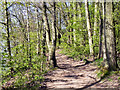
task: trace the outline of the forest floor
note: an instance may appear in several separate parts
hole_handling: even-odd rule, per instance
[[[59,68],[56,69],[52,71],[50,71],[44,76],[45,78],[45,80],[43,84],[43,87],[40,88],[50,88],[54,89],[59,88],[59,89],[61,88],[78,89],[95,88],[116,88],[120,87],[118,79],[119,75],[115,75],[115,74],[108,77],[103,80],[98,79],[97,76],[96,72],[97,68],[98,67],[92,64],[93,63],[88,64],[84,64],[84,62],[79,60],[80,61],[76,61],[71,58],[68,57],[68,56],[58,53],[62,50],[58,49],[56,52],[56,57]]]

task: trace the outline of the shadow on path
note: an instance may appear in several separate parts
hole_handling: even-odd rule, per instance
[[[78,65],[74,66],[70,66],[70,64],[62,64],[62,66],[58,66],[59,69],[65,69],[72,68],[76,68],[81,67],[87,65],[87,64]]]
[[[45,75],[45,79],[44,83],[45,83],[42,87],[41,85],[41,89],[59,90],[67,88],[65,89],[67,90],[71,90],[69,89],[76,90],[80,90],[92,88],[101,88],[108,87],[106,88],[113,87],[117,87],[117,84],[115,80],[113,80],[112,84],[111,82],[107,80],[109,82],[103,83],[99,83],[102,81],[100,80],[98,81],[96,77],[97,77],[96,71],[97,67],[92,64],[91,63],[95,62],[93,61],[86,60],[85,62],[83,61],[76,61],[71,58],[68,58],[68,56],[64,55],[58,53],[61,50],[57,50],[57,53],[56,52],[58,66],[57,69],[53,70],[54,71],[50,71]]]
[[[100,80],[98,81],[97,81],[89,85],[85,85],[84,87],[76,89],[77,90],[82,90],[90,87],[102,81]]]

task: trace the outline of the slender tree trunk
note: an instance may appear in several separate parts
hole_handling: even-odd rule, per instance
[[[28,16],[29,13],[28,8],[29,10],[29,6],[27,6],[27,54],[30,61],[30,65],[31,63],[31,49],[30,36],[30,31],[29,18],[29,14]]]
[[[96,42],[97,39],[97,35],[98,27],[98,18],[97,20],[98,16],[97,18],[98,13],[97,10],[98,12],[98,7],[99,3],[98,5],[98,0],[96,0],[95,3],[94,18],[94,32],[93,39],[94,47],[93,45],[94,53],[97,53],[95,52],[96,50],[95,49],[97,40]]]
[[[43,15],[44,13],[43,17],[44,23],[44,28],[46,29],[44,29],[46,32],[46,40],[48,48],[49,54],[48,58],[50,66],[52,64],[51,61],[51,55],[50,57],[51,51],[51,44],[50,46],[51,42],[51,41],[50,37],[51,39],[50,32],[50,28],[48,20],[47,11],[47,9],[46,2],[43,2]]]
[[[7,2],[5,2],[6,14],[6,23],[7,27],[6,25],[7,33],[7,44],[9,57],[9,58],[11,62],[11,48],[10,41],[10,37],[9,24],[10,24],[9,21],[9,14],[7,6]]]
[[[97,28],[97,17],[98,5],[98,0],[95,2],[95,6],[94,19],[94,40],[95,40]]]
[[[36,7],[35,9],[36,13],[36,17],[37,29],[37,54],[40,55],[40,30],[39,23],[38,12],[38,8]]]
[[[56,32],[57,34],[56,29],[56,4],[57,3],[53,2],[54,11],[54,15],[52,25],[52,37],[53,35],[52,40],[52,49],[54,49],[50,51],[52,51],[51,54],[51,60],[53,60],[53,64],[55,68],[57,65],[55,54],[56,46],[56,37],[57,39],[56,35],[57,37]]]
[[[70,44],[73,44],[73,37],[74,39],[73,34],[73,29],[74,28],[70,27]],[[70,11],[69,16],[69,20],[72,20],[74,16]],[[70,9],[73,9],[73,7],[71,3],[70,5]],[[70,26],[74,25],[72,24],[74,23],[70,21]]]
[[[68,39],[67,43],[69,44],[73,43],[71,41],[71,35],[70,31],[71,33],[71,28],[69,26],[68,31]],[[67,15],[67,19],[69,24],[66,25],[71,25],[71,22],[69,21],[70,19],[70,12],[68,12]]]
[[[99,9],[100,19],[100,23],[99,36],[99,51],[98,58],[100,59],[102,51],[102,37],[103,27],[103,23],[102,12],[102,8],[101,3]]]
[[[117,61],[117,56],[116,43],[116,37],[117,39],[116,34],[115,29],[116,31],[115,26],[115,19],[113,17],[113,30],[114,32],[113,31],[114,35],[115,40],[114,38],[115,46],[115,53],[116,57],[115,55],[116,63],[116,67],[119,68]],[[115,6],[114,2],[112,2],[113,8],[113,14],[115,11]]]
[[[45,25],[43,25],[44,21],[42,18],[41,27],[42,33],[41,31],[42,37],[42,41],[41,45],[42,43],[41,54],[42,56],[46,56],[46,45],[45,47],[46,43],[46,36]]]
[[[6,20],[5,19],[6,23],[6,27],[7,37],[7,44],[8,56],[10,63],[12,59],[11,52],[10,38],[10,29],[9,31],[10,27],[9,29],[10,24],[10,20],[9,16],[10,12],[9,14],[7,3],[8,4],[6,0],[5,1],[5,8]],[[11,76],[12,77],[13,77],[14,69],[12,64],[10,64],[11,68],[10,66]]]
[[[89,43],[90,53],[90,57],[93,58],[94,58],[94,54],[93,45],[92,36],[91,29],[90,18],[88,6],[88,0],[85,0],[85,7],[86,15],[87,23],[88,35]]]
[[[46,32],[46,40],[49,51],[50,49],[50,29],[48,21],[47,12],[46,13],[47,9],[46,2],[43,2],[43,15],[44,25],[43,25]],[[50,56],[48,59],[50,60]]]
[[[74,23],[72,24],[76,24],[76,20],[77,14],[76,15],[77,7],[77,3],[76,2],[72,3],[74,4],[73,7],[75,12],[73,16]],[[76,47],[76,30],[74,26],[73,33],[74,43],[74,47]]]
[[[59,23],[58,36],[58,40],[59,46],[61,43],[60,39],[61,37],[60,31],[61,29],[61,11],[59,11]]]

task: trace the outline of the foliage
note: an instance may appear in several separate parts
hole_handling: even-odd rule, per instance
[[[108,68],[105,68],[103,62],[103,58],[99,59],[98,58],[95,62],[95,64],[96,64],[98,68],[97,72],[97,76],[100,78],[103,78],[107,76],[108,74],[109,76],[109,72]]]
[[[1,12],[0,21],[0,60],[1,69],[0,74],[2,71],[2,83],[5,87],[6,83],[12,82],[10,87],[29,87],[29,88],[35,85],[39,84],[44,80],[43,75],[48,71],[51,66],[49,67],[47,59],[47,57],[40,54],[38,54],[37,48],[39,47],[40,48],[39,52],[41,53],[44,46],[45,50],[45,53],[48,54],[48,47],[46,47],[46,41],[42,39],[44,38],[43,32],[46,27],[44,27],[43,13],[42,4],[35,4],[30,2],[26,4],[24,1],[19,3],[17,2],[8,2],[6,6],[4,2],[0,3],[1,7],[0,8]],[[58,30],[61,35],[61,45],[57,44],[57,48],[59,46],[62,50],[62,52],[75,60],[83,60],[89,58],[90,51],[89,46],[89,40],[87,27],[87,23],[85,13],[85,5],[83,2],[77,3],[68,2],[63,3],[59,2],[56,6],[56,12],[57,10],[56,17],[56,26],[57,32]],[[91,32],[93,40],[94,53],[95,59],[98,55],[99,51],[99,43],[100,15],[99,10],[100,10],[100,6],[99,4],[97,15],[97,30],[95,30],[96,34],[97,35],[94,35],[94,31],[95,11],[95,3],[90,2],[92,3],[87,4],[89,5],[90,22],[91,26]],[[120,12],[119,10],[120,6],[120,2],[114,2],[114,6],[113,19],[114,25],[113,27],[115,31],[116,46],[117,58],[117,62],[120,67]],[[103,56],[99,59],[95,60],[95,64],[98,66],[99,70],[97,73],[99,78],[109,74],[108,70],[102,65],[103,60]],[[50,30],[52,30],[52,27],[53,7],[52,3],[47,3],[47,9],[48,21]],[[9,34],[8,36],[7,26],[3,24],[1,24],[1,22],[6,23],[6,11],[5,7],[9,7],[7,11],[9,12],[9,16],[8,14],[9,20],[9,28]],[[37,8],[38,6],[38,17],[36,17],[37,15],[35,11],[36,6]],[[10,44],[11,56],[8,49]],[[26,13],[29,17],[29,20],[27,20],[27,16]],[[51,37],[52,36],[52,32],[50,32]],[[28,7],[28,14],[27,11],[26,10]],[[8,45],[8,41],[11,43]],[[28,22],[29,24],[27,28],[27,26]],[[43,47],[42,43],[44,43]],[[40,46],[37,45],[40,44]]]
[[[89,55],[89,46],[86,46],[86,47],[82,45],[81,46],[77,45],[75,48],[74,45],[70,45],[67,43],[62,43],[61,46],[63,49],[61,53],[63,53],[67,55],[75,60],[80,60],[84,58]],[[77,42],[76,44],[78,44]]]
[[[105,78],[108,76],[115,75],[119,75],[120,73],[119,74],[120,71],[119,70],[115,71],[110,71],[106,68],[103,66],[103,58],[99,58],[101,59],[96,59],[94,63],[96,65],[97,65],[98,68],[96,72],[97,73],[97,77],[100,78],[104,79]],[[111,79],[107,79],[110,81],[111,81]]]
[[[11,82],[11,86],[10,87],[14,87],[15,89],[16,87],[28,87],[28,86],[30,87],[37,84],[40,84],[41,82],[45,78],[43,78],[43,74],[46,73],[48,70],[47,66],[46,66],[46,58],[45,57],[42,58],[42,57],[40,57],[36,55],[36,56],[33,57],[32,61],[30,63],[26,60],[26,57],[24,57],[22,56],[22,61],[21,58],[20,58],[20,61],[18,57],[14,58],[14,61],[11,62],[10,61],[7,62],[8,64],[5,65],[4,67],[2,67],[2,69],[3,71],[2,71],[2,78],[3,80],[2,80],[2,84],[4,85],[6,82],[10,81]],[[14,71],[13,71],[14,73],[11,73],[10,67],[8,67],[10,62],[13,67]],[[6,60],[2,60],[2,63],[6,62]],[[3,70],[3,69],[6,69],[8,67],[8,69],[7,70]],[[19,57],[21,57],[20,54]],[[13,77],[11,78],[11,77]],[[27,85],[29,85],[27,86]]]

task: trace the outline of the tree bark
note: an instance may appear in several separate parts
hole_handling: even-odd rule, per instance
[[[100,23],[99,36],[99,51],[98,58],[100,59],[101,58],[102,48],[102,38],[103,26],[103,21],[102,12],[102,8],[101,3],[99,9],[100,19]]]
[[[31,49],[30,36],[30,31],[29,18],[29,14],[28,16],[29,12],[29,6],[26,6],[27,10],[27,54],[29,59],[27,60],[30,60],[30,65],[31,63],[31,58],[32,60],[31,55]]]
[[[106,20],[106,10],[105,5],[106,7],[106,2],[104,2],[102,3],[103,11],[103,45],[102,43],[103,47],[102,46],[103,50],[103,56],[104,66],[103,64],[104,68],[108,69],[109,67],[109,63],[108,59],[107,55],[108,57],[107,53],[108,55],[107,51],[106,38],[106,28],[105,24]]]
[[[5,2],[5,6],[6,10],[5,13],[6,11],[6,24],[7,36],[7,44],[9,57],[9,58],[11,62],[11,48],[10,41],[10,37],[9,24],[10,24],[9,21],[10,21],[9,18],[9,14],[7,4],[7,2]]]
[[[119,68],[119,66],[117,62],[117,53],[116,46],[117,42],[116,44],[116,37],[117,39],[116,35],[116,31],[115,33],[116,27],[115,26],[116,22],[115,24],[115,18],[113,18],[113,26],[114,36],[115,40],[114,38],[115,46],[115,53],[116,57],[115,55],[116,63],[116,67]],[[112,2],[113,8],[113,13],[115,13],[115,6],[114,2]]]
[[[56,32],[57,34],[56,29],[56,2],[53,2],[54,14],[54,16],[52,20],[53,20],[52,23],[52,37],[53,35],[52,40],[52,45],[51,56],[51,60],[53,60],[53,64],[55,68],[57,65],[55,54],[56,46],[56,39],[57,39],[56,35],[57,37]]]
[[[76,17],[77,17],[76,11],[77,11],[77,3],[75,2],[73,3],[73,8],[74,8],[74,15],[73,16],[74,23],[73,24],[76,24]],[[73,29],[74,47],[76,47],[76,30],[74,26],[74,29]],[[75,25],[74,25],[75,26]]]
[[[94,19],[94,41],[95,39],[97,28],[97,17],[98,5],[98,0],[95,2],[95,6]]]
[[[90,18],[88,6],[88,0],[85,0],[85,7],[86,15],[87,23],[88,35],[89,43],[90,53],[90,57],[93,58],[94,58],[94,54],[93,45],[92,36],[91,29]]]
[[[43,18],[44,20],[44,24],[46,28],[46,38],[47,44],[49,51],[49,57],[48,58],[50,62],[51,65],[52,63],[54,67],[57,67],[57,63],[55,55],[56,45],[56,8],[55,3],[56,5],[55,1],[53,4],[54,10],[53,9],[54,13],[52,24],[52,40],[49,38],[51,37],[50,34],[51,36],[50,31],[48,20],[46,9],[47,9],[46,6],[47,8],[45,1],[43,4],[43,10],[44,8],[43,12],[44,14],[44,18]]]
[[[41,31],[42,36],[42,40],[41,44],[42,44],[41,52],[41,56],[46,56],[46,34],[45,25],[42,24],[44,24],[44,20],[42,18],[41,27],[42,33]]]
[[[61,42],[60,39],[61,37],[60,31],[61,29],[61,17],[62,19],[61,15],[61,11],[59,11],[59,23],[58,36],[58,42],[60,46]]]
[[[115,51],[116,53],[115,48],[115,32],[113,28],[113,24],[112,11],[113,7],[112,6],[112,2],[106,2],[106,24],[105,22],[106,26],[106,36],[107,38],[106,39],[107,43],[106,41],[107,45],[107,53],[108,57],[107,55],[109,62],[109,69],[112,70],[116,70],[117,63],[116,62],[116,56]]]
[[[38,7],[36,7],[35,10],[36,14],[36,18],[37,28],[37,54],[40,55],[40,29],[39,24],[38,11]]]
[[[116,53],[115,48],[115,39],[113,25],[112,10],[113,9],[112,6],[112,2],[104,2],[104,6],[103,4],[104,10],[103,15],[105,15],[104,18],[104,28],[103,26],[104,30],[104,34],[103,41],[104,39],[103,43],[104,41],[103,46],[103,56],[104,54],[103,58],[105,66],[103,67],[105,67],[109,70],[116,70],[117,68],[116,56],[115,51]]]
[[[10,37],[10,16],[9,18],[10,14],[11,13],[9,13],[7,4],[8,4],[6,0],[5,1],[5,10],[6,18],[5,19],[6,25],[7,39],[7,46],[8,54],[8,58],[10,62],[10,65],[11,77],[13,77],[14,71],[13,65],[11,64],[12,58],[11,54],[11,50]]]

